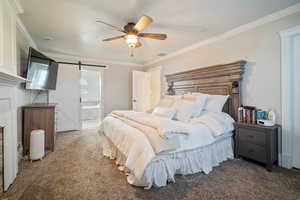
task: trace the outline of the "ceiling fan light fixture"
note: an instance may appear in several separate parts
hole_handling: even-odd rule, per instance
[[[125,36],[126,41],[129,47],[136,47],[136,46],[138,42],[138,36],[133,34],[129,34]]]

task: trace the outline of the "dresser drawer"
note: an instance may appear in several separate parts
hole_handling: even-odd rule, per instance
[[[238,154],[245,157],[262,162],[266,162],[266,153],[265,148],[259,145],[251,143],[240,141],[239,144]]]
[[[241,128],[238,133],[239,133],[238,136],[239,141],[247,141],[247,142],[263,146],[265,146],[265,133],[256,131],[251,129]]]

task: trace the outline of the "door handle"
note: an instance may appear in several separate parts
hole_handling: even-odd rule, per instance
[[[134,99],[131,101],[136,102],[138,101]]]

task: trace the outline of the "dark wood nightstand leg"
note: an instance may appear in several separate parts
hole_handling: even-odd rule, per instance
[[[271,155],[272,153],[272,149],[271,134],[266,134],[266,167],[267,171],[271,172],[273,168],[273,164]]]
[[[273,167],[273,163],[269,162],[268,162],[266,166],[267,171],[272,172]]]

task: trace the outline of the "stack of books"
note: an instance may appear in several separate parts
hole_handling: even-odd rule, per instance
[[[243,106],[239,108],[238,117],[238,122],[254,124],[258,123],[257,122],[257,111],[255,107],[251,106]]]

